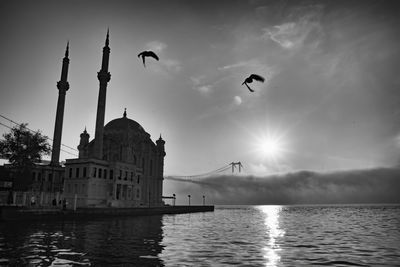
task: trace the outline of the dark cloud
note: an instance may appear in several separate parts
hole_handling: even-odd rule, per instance
[[[205,195],[208,203],[219,204],[250,204],[254,205],[261,204],[337,204],[366,203],[400,203],[400,168],[378,168],[374,169],[341,171],[325,173],[302,171],[262,177],[250,176],[235,176],[225,175],[205,178],[197,182],[185,182],[167,179],[166,184],[166,191],[177,194],[179,203],[186,203],[188,194],[192,195],[192,203],[200,203],[202,195]]]

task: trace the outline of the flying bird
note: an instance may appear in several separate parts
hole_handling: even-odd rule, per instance
[[[242,85],[246,85],[246,86],[249,90],[250,92],[254,92],[254,90],[253,90],[249,87],[248,83],[252,83],[254,79],[255,80],[260,82],[264,82],[265,80],[265,78],[259,75],[255,74],[251,74],[250,76],[246,78],[244,82],[243,81]]]
[[[158,62],[159,58],[153,51],[144,51],[138,54],[139,59],[141,56],[142,58],[142,59],[144,67],[146,67],[145,64],[145,57],[151,57],[157,60]]]

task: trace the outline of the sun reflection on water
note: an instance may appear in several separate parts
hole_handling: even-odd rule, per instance
[[[279,252],[281,249],[277,241],[278,238],[284,236],[285,232],[284,230],[280,228],[279,223],[279,218],[282,207],[280,206],[273,206],[267,205],[269,206],[259,206],[258,208],[262,211],[265,218],[265,225],[267,229],[268,241],[267,246],[264,248],[265,252],[264,258],[266,259],[266,266],[277,266],[280,261],[280,256]]]

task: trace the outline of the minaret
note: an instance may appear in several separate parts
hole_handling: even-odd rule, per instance
[[[155,186],[156,198],[155,203],[156,201],[157,205],[162,205],[162,195],[163,189],[164,161],[164,157],[166,156],[165,147],[165,142],[162,138],[161,133],[159,138],[156,142],[156,146],[158,150],[158,162],[157,167],[158,165],[157,174],[157,179],[155,182]]]
[[[160,133],[160,136],[158,140],[156,142],[157,147],[163,159],[164,156],[165,158],[166,153],[165,152],[165,142],[162,138]]]
[[[69,61],[69,43],[68,41],[63,61],[61,74],[61,78],[59,82],[57,82],[57,87],[59,91],[55,123],[53,142],[52,151],[51,161],[50,165],[59,165],[60,150],[61,146],[61,142],[63,122],[64,111],[66,91],[69,89],[69,84],[67,81]]]
[[[107,34],[104,48],[103,49],[103,53],[101,70],[99,71],[97,76],[99,81],[99,90],[98,101],[96,122],[95,135],[94,158],[101,159],[103,158],[103,139],[104,121],[105,115],[106,97],[107,85],[111,77],[110,72],[108,72],[110,50],[109,45],[109,32],[107,29]]]
[[[86,126],[84,132],[80,134],[80,143],[77,148],[78,148],[79,154],[79,158],[86,158],[87,156],[87,147],[86,147],[89,143],[89,141],[90,135],[86,132]]]

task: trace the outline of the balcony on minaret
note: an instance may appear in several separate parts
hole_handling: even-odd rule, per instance
[[[66,81],[61,81],[63,80],[57,82],[57,88],[61,91],[65,91],[65,92],[69,90],[69,83]]]
[[[100,81],[101,84],[106,84],[110,81],[111,77],[111,76],[110,72],[107,72],[103,70],[102,70],[100,71],[99,71],[97,76],[99,81]]]

